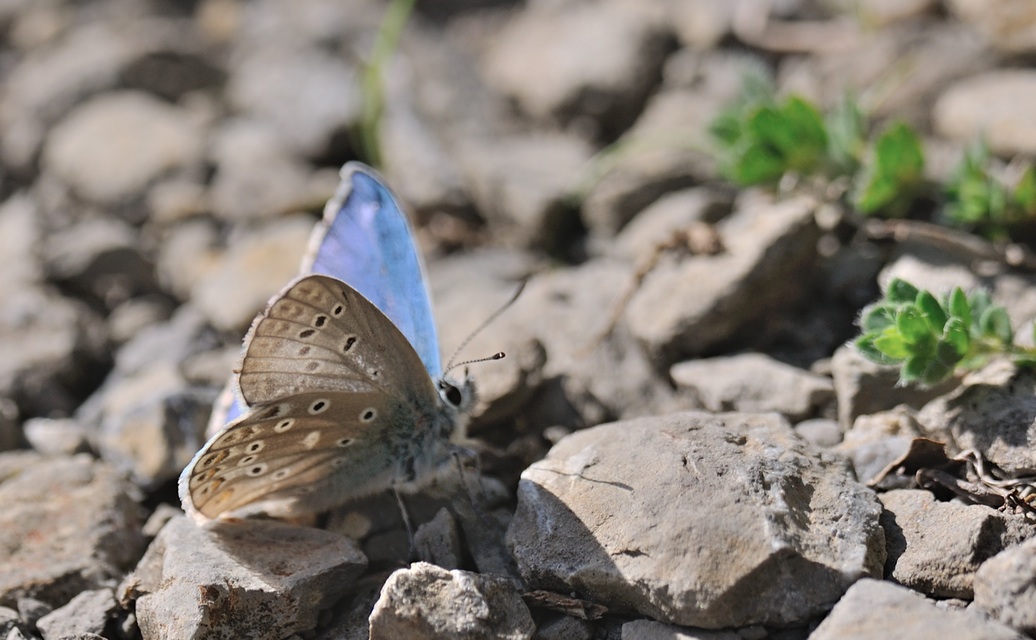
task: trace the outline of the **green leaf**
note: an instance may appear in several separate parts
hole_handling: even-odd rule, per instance
[[[949,296],[947,306],[951,316],[960,320],[966,328],[970,327],[972,320],[971,309],[971,305],[963,291],[960,287],[954,287]]]
[[[904,306],[898,312],[896,318],[896,328],[907,343],[917,346],[925,346],[928,341],[932,338],[932,332],[921,311],[915,307],[911,306]]]
[[[1024,217],[1029,218],[1036,217],[1036,168],[1030,165],[1026,168],[1018,182],[1013,195],[1014,200],[1021,211]]]
[[[754,145],[746,149],[734,166],[731,176],[734,181],[743,185],[751,185],[776,181],[785,173],[785,164],[781,157],[770,147],[761,145]]]
[[[943,381],[952,375],[952,368],[933,358],[921,356],[915,356],[908,359],[902,366],[900,379],[905,382],[917,382],[923,385],[933,385]]]
[[[903,337],[894,327],[891,327],[873,336],[870,341],[875,349],[893,362],[900,362],[912,354],[911,347]]]
[[[983,288],[978,288],[971,293],[967,298],[967,302],[970,309],[970,316],[973,322],[975,318],[981,318],[988,308],[992,306],[992,300],[989,291]]]
[[[995,337],[1001,344],[1006,345],[1012,344],[1013,338],[1013,332],[1009,316],[1003,307],[995,306],[990,306],[983,313],[979,321],[979,325],[983,334],[990,337]]]
[[[967,328],[965,324],[960,318],[953,317],[948,319],[944,327],[942,341],[952,346],[955,351],[958,355],[958,360],[967,354],[970,344],[970,336]]]
[[[904,303],[914,303],[920,291],[913,285],[899,278],[893,278],[888,284],[886,288],[885,297],[889,302]]]
[[[902,362],[902,358],[897,358],[890,356],[885,353],[875,345],[876,334],[866,334],[859,337],[854,341],[854,345],[861,355],[873,362],[883,365],[896,365]]]
[[[895,319],[896,309],[894,305],[886,304],[873,304],[864,308],[861,316],[860,325],[863,332],[879,331],[895,323]]]
[[[865,127],[865,119],[857,101],[846,94],[829,113],[825,120],[828,137],[828,155],[839,172],[845,175],[850,175],[856,171],[860,164],[863,156],[865,145],[864,135]]]
[[[941,332],[947,320],[947,315],[938,301],[930,292],[921,290],[918,295],[915,302],[916,305],[926,320],[929,326],[937,332]]]
[[[885,130],[877,139],[867,164],[858,176],[854,193],[854,206],[865,214],[885,210],[894,215],[905,213],[915,196],[923,177],[924,156],[919,137],[906,123],[896,123]]]
[[[916,382],[921,380],[928,363],[928,358],[925,356],[911,356],[903,363],[900,375],[901,381],[906,382]]]

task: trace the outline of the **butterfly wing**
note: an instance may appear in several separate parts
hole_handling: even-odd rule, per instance
[[[408,340],[381,311],[349,285],[328,276],[310,275],[296,279],[275,299],[253,325],[245,341],[247,345],[239,376],[240,395],[250,407],[308,391],[380,392],[423,409],[436,404],[438,396],[434,384]]]
[[[185,511],[208,519],[222,515],[247,515],[260,511],[275,515],[297,515],[321,510],[390,485],[417,450],[434,459],[434,446],[453,425],[439,407],[438,394],[419,357],[405,337],[383,313],[350,286],[329,276],[311,275],[294,280],[271,304],[251,328],[239,377],[240,395],[253,409],[210,439],[180,476],[180,493]]]
[[[323,218],[314,230],[300,272],[328,275],[349,283],[384,313],[411,344],[431,377],[439,378],[442,369],[438,342],[423,264],[414,244],[411,227],[395,196],[374,171],[362,163],[350,162],[342,167],[342,180],[334,196],[326,205]],[[213,432],[243,415],[248,409],[239,397],[215,409],[208,431]]]
[[[243,517],[262,512],[279,518],[320,512],[354,498],[386,488],[400,475],[398,452],[386,444],[394,433],[414,428],[411,407],[381,392],[308,392],[256,408],[210,440],[181,475],[179,490],[185,511],[198,521],[230,516]]]
[[[393,193],[373,170],[361,163],[349,162],[341,170],[342,180],[335,195],[325,207],[324,216],[311,237],[309,256],[303,263],[303,271],[329,275],[347,282],[380,309],[406,337],[420,357],[430,376],[437,378],[442,374],[438,340],[422,261],[416,249],[410,224]]]

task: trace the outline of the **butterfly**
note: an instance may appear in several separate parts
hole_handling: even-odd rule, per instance
[[[444,379],[423,264],[415,247],[409,222],[391,191],[370,167],[350,162],[341,169],[342,181],[312,237],[301,275],[273,298],[248,331],[237,381],[237,399],[228,413],[230,422],[210,439],[181,473],[178,489],[184,510],[198,522],[260,514],[288,518],[318,513],[349,501],[390,488],[405,492],[421,487],[463,443],[466,413],[475,399],[470,377],[457,384]]]

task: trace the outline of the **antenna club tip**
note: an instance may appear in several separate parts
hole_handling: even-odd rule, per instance
[[[495,354],[490,358],[493,360],[498,360],[502,359],[506,357],[505,353],[501,351]]]

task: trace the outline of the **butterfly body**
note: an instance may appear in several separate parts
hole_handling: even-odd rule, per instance
[[[330,202],[312,253],[311,269],[337,273],[301,275],[274,298],[250,329],[237,381],[240,415],[209,440],[180,476],[180,495],[185,510],[198,521],[264,513],[277,517],[295,517],[315,513],[387,488],[405,492],[421,486],[439,469],[464,438],[464,414],[474,398],[470,380],[458,385],[438,379],[441,369],[435,335],[423,271],[409,232],[409,226],[389,192],[371,172],[346,165],[342,182],[350,188]],[[334,275],[348,275],[349,268],[331,261],[336,252],[345,251],[352,242],[364,262],[357,278],[379,303]],[[395,263],[378,264],[387,256]]]

